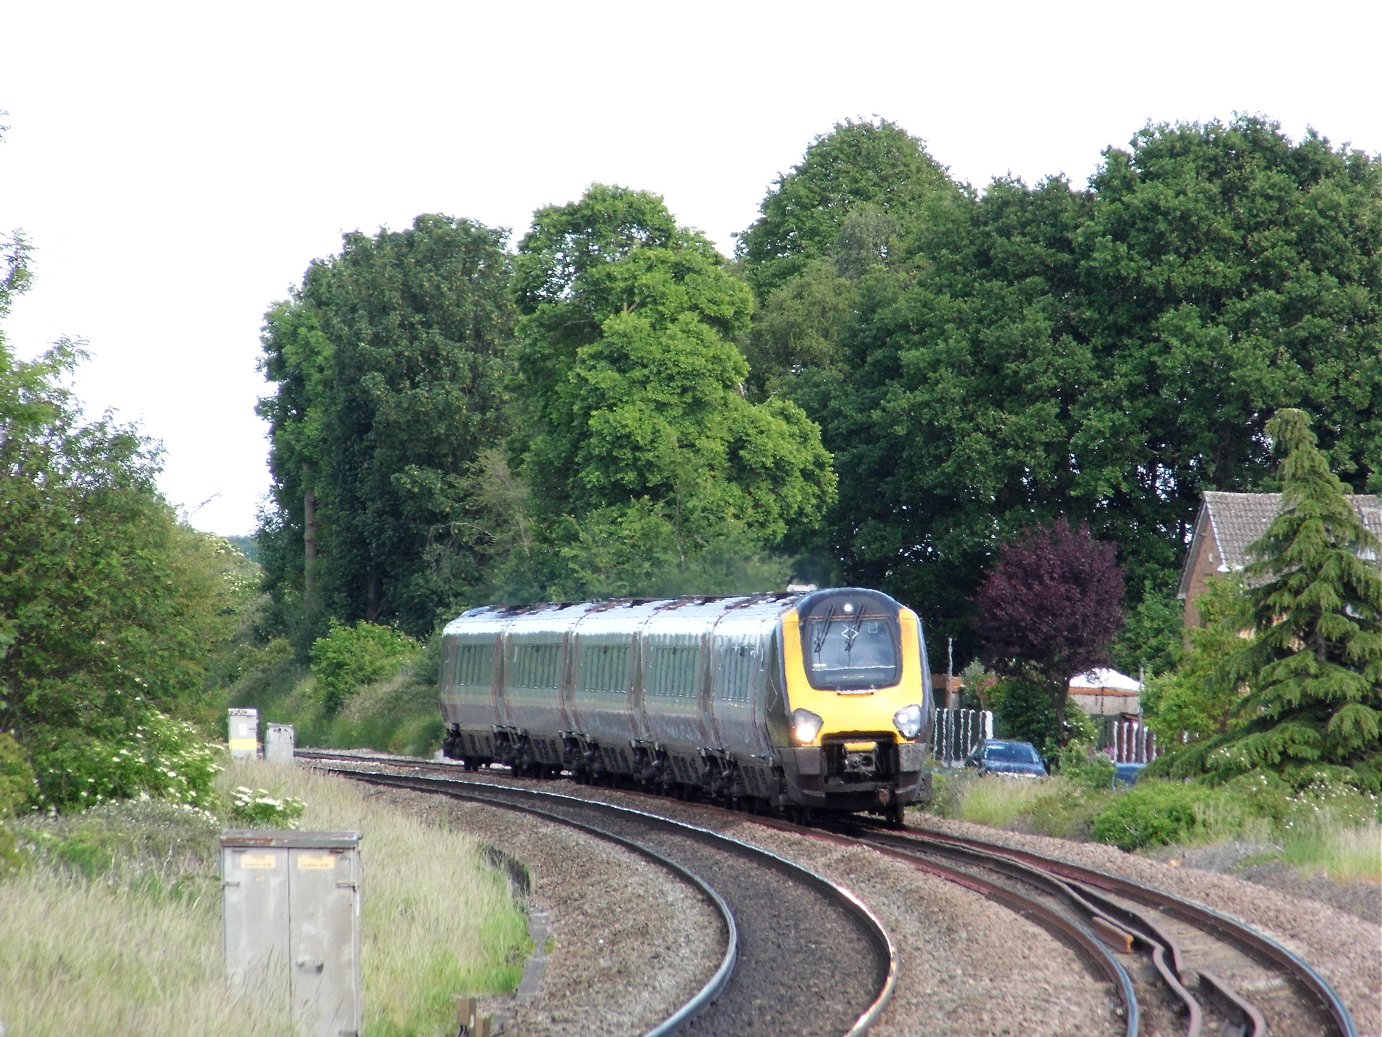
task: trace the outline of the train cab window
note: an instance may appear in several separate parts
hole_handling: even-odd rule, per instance
[[[899,629],[896,617],[881,609],[869,600],[844,599],[830,602],[802,617],[801,627],[803,652],[807,678],[812,686],[823,689],[860,690],[893,685],[899,680],[901,655]]]

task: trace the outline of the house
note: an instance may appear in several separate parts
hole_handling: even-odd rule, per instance
[[[1205,491],[1192,535],[1177,596],[1185,602],[1184,626],[1187,630],[1204,625],[1194,603],[1204,591],[1208,579],[1217,575],[1241,570],[1250,561],[1249,548],[1263,536],[1281,508],[1281,493],[1245,493]],[[1352,499],[1364,522],[1375,533],[1382,534],[1382,498],[1375,495],[1356,495]]]

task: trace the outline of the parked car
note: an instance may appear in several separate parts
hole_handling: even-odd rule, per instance
[[[1046,763],[1034,746],[1030,742],[1001,739],[986,739],[980,743],[965,760],[965,767],[977,769],[980,774],[998,774],[1008,776],[1028,778],[1047,777],[1049,770]]]
[[[1146,767],[1145,763],[1128,763],[1115,763],[1114,785],[1130,786],[1137,782]]]

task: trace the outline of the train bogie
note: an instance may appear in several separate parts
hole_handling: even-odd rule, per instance
[[[472,610],[446,627],[441,692],[446,754],[476,766],[498,761],[522,771],[568,771],[581,780],[628,779],[650,787],[776,807],[878,812],[899,823],[904,805],[930,795],[923,764],[931,698],[921,626],[914,614],[879,592],[851,588],[794,594],[642,601],[633,600]]]

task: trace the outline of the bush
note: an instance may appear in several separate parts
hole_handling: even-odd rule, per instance
[[[12,734],[0,732],[0,820],[19,812],[35,793],[35,777],[27,756]]]
[[[251,789],[244,785],[234,788],[229,807],[229,820],[238,827],[249,828],[296,828],[306,806],[302,800],[289,796],[277,796],[261,788]]]
[[[1070,742],[1058,752],[1055,770],[1063,778],[1082,789],[1095,790],[1111,788],[1115,772],[1114,762],[1107,754],[1098,751],[1091,742]]]
[[[60,809],[84,809],[106,801],[143,797],[193,806],[205,806],[219,765],[220,747],[204,741],[191,726],[141,702],[136,710],[99,734],[72,730],[48,732],[49,745],[37,748],[33,753],[38,789],[35,798],[36,806]]]
[[[1144,780],[1113,800],[1110,805],[1095,817],[1092,826],[1092,835],[1096,841],[1115,845],[1127,852],[1153,846],[1197,841],[1201,805],[1209,791],[1203,786],[1155,780]]]
[[[420,649],[418,642],[397,630],[362,621],[349,628],[333,621],[330,633],[314,642],[311,651],[312,671],[324,711],[330,716],[336,714],[352,692],[362,686],[379,681],[396,673],[402,664]]]

